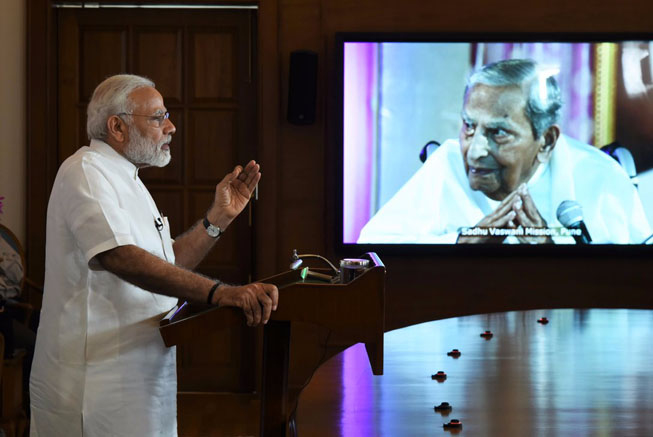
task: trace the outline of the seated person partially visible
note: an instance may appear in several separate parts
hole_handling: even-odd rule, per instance
[[[20,254],[6,241],[0,237],[0,303],[8,299],[17,297],[21,291],[21,284],[23,276],[23,268]]]
[[[585,222],[593,243],[637,244],[643,242],[651,233],[639,195],[629,178],[616,161],[597,149],[562,135],[558,123],[562,103],[557,82],[551,75],[542,73],[534,61],[513,59],[487,65],[470,77],[465,91],[459,140],[449,140],[443,143],[411,178],[374,216],[362,229],[357,243],[409,243],[446,244],[481,243],[574,244],[572,236],[550,232],[564,228],[555,214],[562,201],[571,200],[580,204]],[[497,229],[514,230],[498,236],[488,232],[463,232],[470,229],[482,230]],[[523,229],[547,231],[523,233]]]

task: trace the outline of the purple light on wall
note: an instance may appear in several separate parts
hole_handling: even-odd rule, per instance
[[[372,180],[375,112],[374,103],[376,97],[378,52],[377,43],[346,43],[344,50],[344,115],[343,124],[344,128],[343,199],[343,243],[355,243],[363,226],[370,219],[370,209]]]

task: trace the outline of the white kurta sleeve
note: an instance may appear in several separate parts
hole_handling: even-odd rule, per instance
[[[131,232],[130,215],[121,206],[117,190],[98,167],[94,165],[91,159],[84,159],[80,165],[70,168],[60,183],[65,185],[65,217],[67,225],[84,255],[91,268],[97,269],[99,265],[93,259],[97,254],[122,245],[134,244],[134,239]]]

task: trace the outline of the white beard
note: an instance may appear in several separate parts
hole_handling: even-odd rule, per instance
[[[159,167],[164,167],[170,162],[171,156],[170,151],[162,149],[163,145],[169,144],[172,138],[170,134],[166,139],[157,144],[142,135],[135,126],[129,126],[129,134],[130,140],[128,145],[124,150],[125,155],[129,161],[136,165],[145,165]]]

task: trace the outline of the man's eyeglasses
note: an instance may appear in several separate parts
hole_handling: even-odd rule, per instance
[[[160,127],[163,125],[164,121],[169,119],[169,112],[164,113],[166,114],[156,115],[147,115],[128,113],[121,113],[117,114],[118,116],[125,115],[131,116],[146,117],[151,120],[156,122],[157,126]]]

